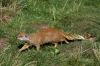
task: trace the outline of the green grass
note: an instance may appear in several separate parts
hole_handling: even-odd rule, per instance
[[[1,21],[0,24],[0,38],[6,38],[8,39],[8,43],[7,46],[2,49],[1,47],[0,50],[2,50],[0,53],[0,66],[100,66],[100,40],[99,42],[100,36],[100,27],[99,29],[100,23],[100,1],[98,0],[95,1],[91,0],[50,0],[20,0],[12,1],[14,0],[7,1],[9,0],[3,0],[3,4],[2,8],[6,7],[8,11],[12,11],[10,10],[13,9],[12,12],[16,13],[17,15],[11,19],[11,21],[2,22],[6,24],[4,26]],[[40,51],[35,51],[37,50],[33,47],[20,53],[18,53],[19,48],[17,47],[21,44],[24,44],[24,42],[18,41],[16,38],[19,32],[25,32],[30,33],[38,31],[37,29],[29,25],[32,24],[42,24],[49,25],[50,27],[59,29],[72,34],[78,34],[83,35],[89,33],[93,35],[93,37],[96,37],[96,41],[92,42],[87,40],[71,42],[69,44],[61,43],[58,45],[57,49],[54,49],[54,46],[50,45],[46,46],[42,46]],[[9,5],[12,5],[12,6],[16,8],[12,8]],[[7,6],[6,3],[10,4]]]

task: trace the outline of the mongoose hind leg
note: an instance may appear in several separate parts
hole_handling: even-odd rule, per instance
[[[70,43],[65,39],[66,40],[64,40],[66,44]]]
[[[54,44],[54,48],[56,48],[58,44],[59,43],[52,43]]]

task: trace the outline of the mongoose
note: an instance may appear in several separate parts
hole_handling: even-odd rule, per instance
[[[58,42],[62,42],[63,40],[66,44],[70,43],[66,40],[72,40],[79,39],[83,40],[81,39],[86,39],[84,37],[79,35],[73,34],[69,34],[63,31],[57,29],[51,28],[49,29],[47,29],[39,31],[35,33],[28,34],[21,32],[17,37],[17,39],[22,41],[26,41],[25,45],[18,51],[21,51],[27,49],[28,47],[32,45],[36,46],[36,49],[39,50],[40,50],[40,45],[47,43],[51,43],[55,45],[54,46],[56,49]]]

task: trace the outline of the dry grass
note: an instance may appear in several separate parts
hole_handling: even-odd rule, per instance
[[[99,30],[100,24],[100,17],[99,15],[100,13],[99,4],[98,6],[99,8],[96,8],[92,5],[96,5],[94,4],[88,4],[88,6],[83,3],[87,2],[87,3],[91,1],[89,0],[80,1],[76,0],[54,0],[17,0],[10,2],[6,7],[2,6],[2,2],[0,5],[0,47],[0,51],[3,50],[0,53],[0,66],[100,66],[100,52],[100,40],[99,42],[100,36],[100,28]],[[34,32],[38,29],[40,30],[43,29],[53,28],[51,27],[55,28],[60,29],[66,32],[73,34],[81,34],[79,35],[91,34],[92,36],[92,37],[86,40],[81,41],[77,41],[71,42],[68,44],[67,45],[62,42],[60,45],[60,42],[56,50],[54,49],[52,45],[44,46],[43,45],[41,49],[39,52],[33,49],[36,49],[33,47],[20,53],[18,53],[19,47],[18,49],[18,45],[23,44],[25,43],[23,42],[21,42],[16,39],[17,34],[22,31],[24,31],[28,33],[33,32]],[[7,38],[10,41],[6,41]],[[100,1],[100,0],[96,0],[95,2],[96,3],[96,1]],[[10,1],[12,0],[8,0],[6,1]],[[35,27],[36,29],[36,30],[34,29]],[[5,36],[6,39],[5,39],[4,39]],[[1,0],[3,1],[5,0]]]
[[[7,22],[10,22],[12,20],[12,18],[14,18],[21,11],[21,9],[23,9],[24,7],[19,6],[20,3],[21,3],[21,1],[17,1],[17,0],[13,1],[12,2],[8,1],[8,3],[5,2],[4,3],[2,2],[3,0],[2,1],[0,1],[0,24],[4,24],[5,25]],[[7,5],[4,5],[4,4],[7,4]],[[5,0],[4,0],[5,1]]]

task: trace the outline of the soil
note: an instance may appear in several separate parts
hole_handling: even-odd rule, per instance
[[[6,47],[8,42],[6,38],[0,38],[0,48],[5,48]]]

